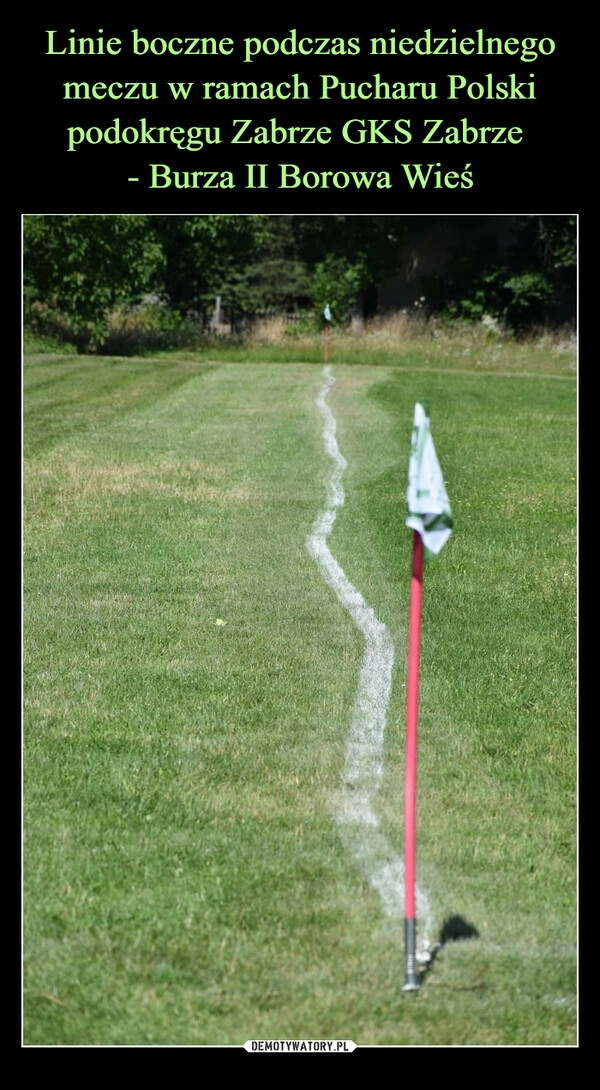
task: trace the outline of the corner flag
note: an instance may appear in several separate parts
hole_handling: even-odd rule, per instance
[[[452,532],[453,517],[431,434],[429,414],[425,405],[417,401],[415,408],[408,476],[406,525],[413,529],[413,550],[409,616],[405,780],[404,830],[405,852],[405,983],[402,991],[413,992],[419,990],[420,982],[417,970],[416,869],[416,830],[417,736],[419,684],[420,638],[422,603],[423,561],[440,552]]]

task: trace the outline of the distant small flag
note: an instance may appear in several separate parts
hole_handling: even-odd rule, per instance
[[[330,321],[331,323],[331,313],[330,309],[329,304],[326,304],[324,311],[325,320],[329,323]]]
[[[431,434],[429,413],[425,405],[417,401],[415,408],[408,476],[407,502],[408,516],[405,524],[420,533],[424,547],[424,555],[426,560],[439,553],[451,534],[453,525],[453,516]]]

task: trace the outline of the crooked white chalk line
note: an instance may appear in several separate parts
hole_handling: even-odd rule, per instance
[[[344,505],[345,496],[342,479],[348,463],[339,450],[336,438],[336,421],[326,401],[327,395],[335,383],[330,366],[325,366],[323,373],[325,380],[315,402],[323,418],[323,442],[332,465],[326,484],[326,505],[316,518],[306,542],[308,552],[317,564],[324,580],[329,585],[364,636],[365,648],[352,720],[347,742],[346,761],[341,787],[332,800],[332,809],[342,841],[354,857],[373,888],[379,893],[384,911],[390,917],[404,917],[404,864],[379,828],[379,822],[373,807],[383,777],[383,749],[387,710],[391,691],[394,660],[394,646],[388,630],[347,577],[328,547],[327,538],[333,529],[338,509]],[[428,960],[432,922],[429,900],[418,887],[416,892],[419,929],[418,958]]]

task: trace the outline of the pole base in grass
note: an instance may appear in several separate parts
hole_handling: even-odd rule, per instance
[[[420,985],[416,976],[413,979],[407,980],[402,989],[403,992],[412,992],[420,990]]]
[[[405,918],[404,924],[405,950],[405,982],[402,991],[419,991],[420,985],[416,967],[416,919],[412,918]]]

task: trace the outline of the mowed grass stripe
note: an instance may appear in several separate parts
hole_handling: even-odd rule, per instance
[[[575,951],[576,663],[575,385],[507,383],[494,377],[448,382],[434,377],[393,378],[369,391],[397,422],[397,436],[411,437],[404,406],[421,396],[431,402],[433,431],[456,517],[456,531],[439,559],[425,567],[420,730],[420,872],[449,912],[463,910],[479,926],[484,942],[521,948],[526,934],[534,949],[547,948],[549,980],[555,980],[552,952]],[[381,593],[394,594],[395,573],[408,561],[399,491],[404,488],[405,468],[399,464],[375,480],[357,482],[362,518],[347,528],[353,541],[366,521],[389,578],[377,580]],[[389,775],[390,820],[398,825],[402,799],[397,756],[390,752]],[[564,1002],[573,1009],[573,963],[566,972]],[[352,427],[339,438],[347,447],[358,433]],[[393,626],[393,603],[388,614],[382,600],[380,616]],[[395,733],[393,696],[388,737]],[[404,709],[399,707],[395,718],[401,733]],[[349,446],[350,467],[360,464]],[[343,564],[352,565],[349,548]]]
[[[207,935],[212,932],[217,951],[229,934],[235,952],[251,931],[251,949],[312,945],[302,922],[308,903],[318,947],[335,886],[337,840],[320,793],[332,781],[336,752],[343,753],[345,722],[353,700],[353,656],[361,651],[349,621],[341,632],[303,544],[320,497],[322,472],[319,430],[312,404],[314,370],[242,374],[225,368],[193,381],[152,408],[87,432],[85,446],[70,439],[32,471],[27,563],[27,837],[28,902],[49,926],[67,935],[72,964],[63,943],[33,959],[44,978],[37,986],[68,1004],[50,1012],[83,1021],[74,1038],[143,1040],[147,1011],[134,1000],[134,1026],[127,1023],[128,988],[155,963],[159,980],[177,975],[180,942],[193,954],[182,972],[193,993],[214,981],[214,956],[207,957]],[[80,1011],[73,976],[95,965],[108,941],[117,963],[142,948],[123,978],[114,963],[107,974],[119,982],[118,1001],[95,997],[90,1013]],[[201,1039],[235,1040],[243,1020],[213,1031],[198,1011]],[[174,1039],[196,1040],[199,1030],[180,1025]],[[305,863],[305,841],[315,837],[318,856]],[[226,974],[236,996],[235,953]],[[294,928],[281,905],[292,898]],[[248,986],[255,992],[254,963],[250,957]],[[164,943],[153,956],[156,935],[164,932]],[[346,663],[347,686],[338,682]]]
[[[69,428],[26,466],[25,736],[26,1038],[27,1043],[241,1043],[250,1037],[349,1037],[361,1043],[574,1043],[574,987],[573,474],[573,400],[560,400],[563,383],[541,384],[533,408],[525,384],[490,379],[477,427],[471,413],[482,378],[427,378],[434,432],[457,520],[457,533],[426,575],[420,765],[420,865],[440,916],[460,911],[480,929],[481,940],[445,948],[416,1004],[401,996],[402,952],[397,929],[338,841],[327,801],[338,783],[363,649],[360,635],[320,578],[303,544],[322,499],[326,468],[314,402],[321,370],[313,366],[217,366],[136,408],[90,417],[76,435]],[[410,543],[403,525],[406,463],[416,377],[354,366],[340,371],[334,404],[340,447],[348,461],[345,506],[331,538],[332,552],[395,637],[397,665],[388,725],[381,819],[392,842],[402,845],[403,674]],[[495,443],[507,448],[507,408],[517,436],[525,425],[537,454],[530,475],[516,441],[503,468]],[[502,483],[518,519],[528,524],[524,535],[501,531],[497,499]],[[519,686],[500,676],[516,657],[522,666]],[[29,404],[43,417],[43,386]],[[528,503],[543,481],[539,505]],[[493,471],[487,478],[486,441]]]
[[[419,874],[441,913],[461,912],[478,926],[482,938],[469,949],[445,949],[443,958],[486,958],[530,946],[532,956],[546,962],[547,984],[557,989],[556,1006],[573,1018],[576,923],[576,661],[575,384],[535,383],[481,375],[449,381],[429,375],[402,376],[390,370],[382,383],[369,381],[368,369],[353,367],[341,376],[330,400],[338,421],[338,441],[348,460],[346,508],[337,528],[336,556],[391,630],[397,647],[397,670],[388,719],[386,778],[381,798],[391,836],[399,843],[402,833],[405,656],[401,654],[407,614],[410,549],[404,522],[405,461],[393,458],[397,449],[408,450],[413,402],[422,397],[431,403],[433,432],[456,518],[456,531],[440,558],[425,567],[421,694],[419,781]],[[388,427],[365,427],[364,401],[386,408]],[[394,464],[379,474],[369,472],[370,459],[377,450]],[[532,981],[518,974],[519,985],[526,993]]]

